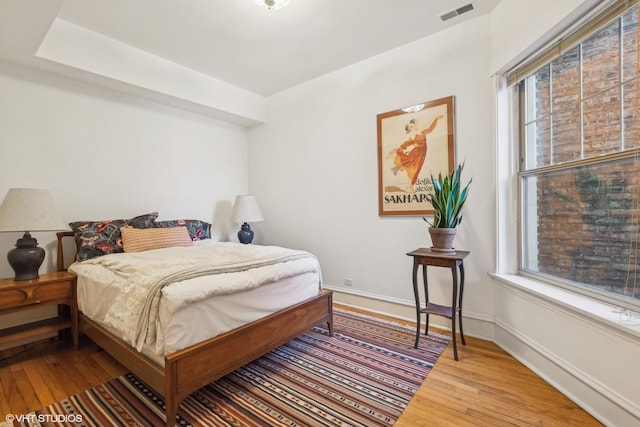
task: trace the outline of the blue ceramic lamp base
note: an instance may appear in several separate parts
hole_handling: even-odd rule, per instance
[[[249,244],[253,241],[254,233],[251,229],[248,223],[245,222],[241,227],[241,228],[238,232],[238,239],[241,243],[245,244]]]

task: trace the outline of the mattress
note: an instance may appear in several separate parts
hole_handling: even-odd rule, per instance
[[[228,283],[245,280],[245,276],[255,276],[259,270],[227,272],[210,276],[193,278],[169,284],[162,289],[156,318],[154,339],[146,341],[140,352],[159,364],[164,364],[164,356],[221,334],[317,295],[321,285],[319,265],[315,271],[306,271],[292,276],[288,275],[266,280],[259,286],[235,292],[224,293],[201,298],[193,298],[194,292],[213,286],[224,286]],[[78,265],[73,265],[68,269],[78,275],[77,288],[78,308],[84,315],[107,329],[116,336],[123,339],[122,332],[111,326],[105,320],[121,292],[128,284],[122,282],[114,272],[82,268]]]

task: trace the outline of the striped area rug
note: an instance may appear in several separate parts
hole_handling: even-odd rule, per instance
[[[346,311],[335,310],[335,336],[329,337],[326,330],[318,327],[192,394],[181,404],[176,426],[392,426],[421,384],[448,343],[449,337],[432,334],[421,338],[419,349],[413,349],[414,332],[413,328]],[[163,402],[132,375],[128,374],[56,403],[29,415],[26,420],[13,422],[18,426],[153,426],[164,425]]]

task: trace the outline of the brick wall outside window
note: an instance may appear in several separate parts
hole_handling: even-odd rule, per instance
[[[533,169],[591,159],[608,158],[606,162],[579,165],[566,169],[543,172],[522,179],[537,180],[535,188],[536,207],[529,221],[535,221],[535,236],[524,236],[525,251],[535,252],[538,256],[526,268],[608,292],[640,300],[640,269],[639,248],[640,232],[640,159],[617,157],[613,155],[640,147],[640,86],[637,80],[640,70],[638,62],[639,39],[638,34],[638,11],[637,7],[559,57],[527,79],[525,94],[525,130],[528,158],[523,169]],[[536,247],[526,247],[526,242]]]

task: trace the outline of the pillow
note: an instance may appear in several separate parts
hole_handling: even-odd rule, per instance
[[[75,234],[74,236],[77,250],[76,257],[76,261],[84,261],[99,256],[112,253],[119,253],[123,252],[120,229],[127,225],[138,228],[149,228],[153,227],[158,214],[157,212],[147,214],[138,216],[127,220],[123,219],[96,221],[81,221],[69,223],[69,225]]]
[[[211,237],[209,233],[209,223],[200,220],[190,219],[184,220],[158,221],[154,223],[154,226],[160,228],[171,228],[181,226],[185,226],[188,231],[192,241],[196,241],[204,239],[208,239]]]
[[[168,247],[183,246],[191,246],[192,242],[186,227],[184,226],[169,228],[153,228],[139,229],[127,226],[121,228],[122,240],[122,245],[125,252],[137,252]]]

